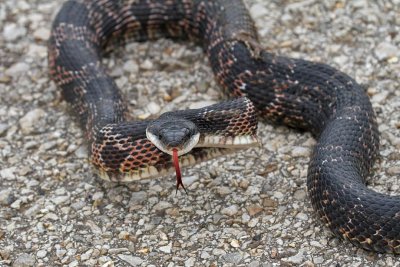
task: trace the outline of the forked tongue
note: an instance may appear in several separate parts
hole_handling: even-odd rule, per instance
[[[179,163],[178,156],[178,151],[177,149],[173,149],[173,161],[176,173],[177,184],[176,188],[176,192],[177,192],[180,186],[185,190],[186,194],[187,194],[186,188],[185,188],[183,184],[182,179]]]

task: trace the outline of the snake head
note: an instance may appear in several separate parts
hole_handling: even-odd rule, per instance
[[[173,155],[173,150],[177,150],[179,156],[187,153],[194,148],[197,144],[199,140],[200,134],[195,124],[189,120],[180,118],[172,117],[166,116],[168,117],[161,117],[151,122],[148,126],[146,130],[146,135],[149,140],[158,148],[165,153]]]
[[[189,152],[199,142],[200,134],[195,124],[187,119],[173,117],[166,115],[168,116],[162,116],[156,120],[152,121],[146,128],[146,136],[155,146],[165,153],[172,155],[174,167],[175,167],[177,182],[177,191],[181,185],[186,193],[186,190],[184,186],[182,180],[178,157],[179,156]]]

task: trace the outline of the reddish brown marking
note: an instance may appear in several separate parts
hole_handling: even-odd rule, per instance
[[[173,161],[176,173],[177,184],[176,189],[176,193],[181,185],[182,187],[185,191],[187,193],[186,189],[183,184],[181,174],[178,157],[178,151],[177,149],[173,149]]]

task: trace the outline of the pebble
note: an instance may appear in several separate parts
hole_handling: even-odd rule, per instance
[[[238,206],[236,205],[231,205],[231,206],[224,208],[221,210],[221,213],[228,216],[233,216],[237,214],[239,210]]]
[[[306,198],[307,194],[305,190],[299,189],[301,190],[296,190],[294,193],[293,197],[298,200],[302,200]]]
[[[23,62],[18,62],[14,64],[5,71],[5,74],[11,76],[17,76],[21,74],[26,74],[30,67],[27,63]]]
[[[282,261],[295,264],[300,264],[305,260],[304,256],[304,252],[302,250],[300,251],[295,255],[287,258],[282,258]]]
[[[12,266],[15,267],[25,267],[34,266],[36,262],[34,256],[26,253],[23,253],[17,257],[15,261],[14,261]]]
[[[249,267],[260,267],[260,261],[256,260],[252,261],[246,266]]]
[[[273,196],[278,199],[282,199],[286,196],[280,192],[277,191],[273,193]]]
[[[58,258],[62,258],[67,252],[67,250],[63,249],[57,249],[56,252],[56,254]]]
[[[144,70],[152,70],[154,67],[153,62],[148,59],[146,59],[140,64],[140,68]]]
[[[206,251],[203,250],[200,255],[200,258],[205,259],[209,259],[211,255]]]
[[[242,261],[243,257],[240,253],[236,252],[234,253],[228,253],[223,256],[223,258],[226,262],[231,263],[236,265],[240,263]]]
[[[160,201],[160,202],[153,206],[153,210],[156,212],[167,209],[167,208],[171,208],[172,206],[172,204],[168,202],[162,201]]]
[[[159,113],[161,109],[160,105],[158,105],[158,104],[154,102],[150,102],[149,104],[148,102],[147,109],[150,113],[154,115],[154,114],[158,114]]]
[[[307,221],[308,219],[308,215],[304,213],[301,212],[297,214],[296,217],[297,218],[303,221]]]
[[[218,195],[223,196],[230,195],[232,191],[230,187],[225,186],[221,186],[217,188],[217,194],[220,194]]]
[[[0,205],[10,205],[13,201],[13,196],[12,191],[9,187],[8,189],[3,189],[5,190],[0,191]]]
[[[256,4],[252,5],[249,11],[252,17],[255,18],[259,18],[268,15],[269,11],[268,10],[265,6],[266,5],[259,3],[261,4]]]
[[[190,267],[195,265],[196,261],[197,260],[193,257],[188,258],[185,262],[185,267]]]
[[[26,113],[19,121],[20,127],[21,127],[21,131],[25,134],[29,134],[33,131],[35,126],[40,119],[46,114],[44,110],[39,108],[36,108]]]
[[[324,262],[324,258],[321,256],[317,256],[319,257],[315,257],[313,261],[315,264],[322,264]]]
[[[133,60],[129,60],[125,62],[123,66],[123,70],[130,73],[138,73],[139,71],[139,65]]]
[[[223,249],[216,248],[212,250],[212,254],[216,256],[222,255],[226,253]]]
[[[21,37],[25,35],[27,31],[26,28],[18,26],[18,25],[14,23],[11,23],[4,25],[3,32],[2,31],[3,37],[6,41],[14,41]]]
[[[135,256],[122,254],[118,254],[118,257],[125,262],[131,266],[138,266],[140,265],[145,261],[139,257]]]
[[[59,205],[65,202],[70,200],[70,197],[68,196],[60,196],[56,197],[50,200],[54,203],[54,204]]]
[[[133,192],[131,195],[130,202],[131,206],[133,204],[137,204],[145,202],[147,200],[147,196],[146,192],[140,191],[138,192]]]
[[[400,173],[400,166],[391,166],[393,167],[389,167],[387,170],[387,173],[391,175],[399,175]]]
[[[87,158],[88,156],[88,150],[86,145],[82,145],[77,149],[75,150],[74,155],[78,158],[82,159],[83,158]]]
[[[200,179],[199,175],[195,174],[196,175],[187,176],[182,178],[183,182],[186,185],[184,186],[189,186]]]
[[[235,248],[239,248],[240,246],[240,244],[238,240],[235,239],[231,241],[230,244],[231,246]]]
[[[381,42],[383,43],[378,44],[375,49],[374,52],[375,56],[379,59],[377,60],[383,60],[391,58],[391,57],[400,56],[400,49],[396,46],[390,43],[386,42]]]
[[[294,147],[291,153],[293,157],[309,157],[311,152],[312,151],[308,148],[304,147],[300,147],[296,146],[298,147]]]
[[[39,250],[36,254],[37,257],[39,258],[43,258],[47,255],[47,251],[45,250]]]
[[[253,216],[261,212],[262,210],[263,212],[263,208],[258,205],[253,205],[249,206],[246,208],[250,216]]]
[[[171,241],[168,245],[159,247],[158,249],[163,252],[169,254],[171,253],[172,248],[172,244]]]
[[[387,98],[389,94],[389,92],[385,91],[383,91],[379,93],[374,95],[371,99],[372,102],[375,103],[383,103]]]
[[[9,125],[4,123],[0,123],[0,137],[4,135],[5,135],[5,134],[9,127]]]
[[[0,171],[0,177],[1,177],[6,180],[14,180],[16,176],[15,175],[16,169],[15,167],[11,167],[9,168],[5,168],[1,170]]]
[[[34,38],[41,41],[45,41],[49,39],[50,35],[50,30],[47,28],[40,28],[36,30],[33,34]]]

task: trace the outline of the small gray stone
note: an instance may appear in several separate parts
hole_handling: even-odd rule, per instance
[[[240,253],[236,252],[237,253],[229,253],[224,255],[223,258],[226,262],[231,263],[236,265],[240,263],[242,261],[243,257]]]
[[[14,262],[12,266],[15,267],[25,267],[34,266],[35,264],[35,257],[32,255],[26,253],[22,253],[24,254],[19,255],[17,259]]]
[[[136,266],[140,265],[145,261],[139,257],[133,256],[132,255],[118,254],[118,257],[122,260],[129,264],[131,266]]]
[[[259,267],[260,266],[260,262],[257,260],[253,261],[248,264],[248,267]]]
[[[32,217],[37,214],[40,210],[40,206],[36,204],[34,205],[26,210],[25,209],[24,215],[29,218]]]
[[[30,68],[28,64],[24,62],[18,62],[14,64],[5,71],[5,74],[11,76],[17,76],[21,74],[25,74],[29,69]]]
[[[219,186],[217,189],[217,193],[221,196],[225,196],[231,194],[232,191],[230,187],[224,186]]]
[[[232,205],[228,207],[222,209],[221,212],[223,214],[229,216],[233,216],[237,214],[239,210],[238,206],[234,204],[235,205]]]
[[[16,209],[20,209],[22,203],[22,199],[17,199],[17,200],[13,202],[10,206],[11,208]]]
[[[7,180],[14,180],[16,178],[15,174],[16,168],[14,167],[11,167],[7,168],[0,170],[0,177]]]
[[[153,210],[155,211],[159,211],[164,210],[168,208],[171,208],[173,205],[171,203],[163,201],[160,201],[160,202],[153,206]]]
[[[252,17],[256,19],[264,16],[268,14],[269,13],[267,9],[263,4],[259,3],[252,5],[249,11]]]
[[[63,249],[57,249],[56,251],[56,255],[58,258],[62,258],[67,252],[67,250]]]
[[[191,257],[185,261],[185,267],[190,267],[195,265],[196,259],[193,257]]]
[[[45,250],[39,250],[36,255],[38,258],[43,258],[47,255],[47,251]]]
[[[306,198],[307,194],[305,190],[301,189],[295,191],[293,197],[294,195],[294,198],[298,200],[302,200]]]
[[[172,247],[172,243],[167,244],[169,245],[159,247],[159,250],[165,253],[169,253],[167,254],[171,253]]]
[[[39,108],[37,108],[35,109],[30,111],[25,114],[19,121],[20,127],[21,127],[21,131],[25,134],[29,134],[33,131],[34,127],[41,118],[45,115],[45,111]]]
[[[308,215],[304,213],[301,212],[297,214],[296,217],[297,218],[303,221],[307,221],[308,219]]]
[[[70,200],[70,197],[68,196],[58,196],[51,199],[51,200],[54,204],[58,205]]]
[[[0,136],[3,136],[5,134],[9,127],[9,125],[4,123],[0,123]]]
[[[313,262],[316,264],[322,264],[324,262],[324,258],[321,256],[317,256],[319,257],[314,257]]]
[[[88,152],[87,147],[86,145],[82,145],[77,149],[75,151],[75,153],[74,153],[77,158],[87,158],[88,156]]]
[[[393,167],[389,167],[387,170],[387,173],[391,175],[396,175],[400,174],[400,166],[391,166]]]
[[[3,36],[6,41],[14,41],[20,37],[25,35],[27,31],[26,28],[18,26],[18,25],[14,23],[9,23],[11,24],[6,24],[3,29]]]
[[[200,257],[203,259],[207,259],[210,258],[210,254],[206,251],[203,250],[201,253]]]
[[[46,39],[47,41],[50,35],[50,32],[48,28],[40,28],[35,31],[34,31],[33,35],[35,39],[45,41]]]
[[[304,260],[304,253],[301,249],[296,255],[286,258],[282,258],[282,261],[295,264],[301,264]]]
[[[138,73],[139,69],[139,68],[138,64],[134,61],[132,60],[128,60],[128,61],[124,63],[123,68],[124,71],[131,73]]]
[[[147,200],[147,196],[146,192],[140,191],[138,192],[134,192],[131,194],[130,203],[129,203],[130,205],[143,203],[143,202]]]
[[[3,205],[9,205],[13,202],[13,198],[12,191],[9,187],[8,189],[3,189],[5,190],[0,191],[0,204]]]
[[[73,209],[78,211],[79,210],[83,208],[86,204],[86,202],[82,201],[78,201],[78,202],[71,204],[71,206]]]
[[[104,193],[102,192],[97,192],[93,194],[92,199],[95,200],[99,200],[103,199],[104,195]]]
[[[306,147],[302,147],[296,146],[298,147],[294,147],[291,153],[293,157],[309,157],[309,156],[311,152],[312,151],[308,148]]]
[[[140,68],[146,70],[152,70],[154,67],[153,62],[148,59],[146,59],[141,63]]]
[[[372,102],[377,103],[383,103],[387,98],[389,94],[389,92],[385,91],[383,91],[379,93],[374,95],[371,99]]]
[[[378,45],[377,46],[374,51],[375,55],[379,60],[383,60],[400,55],[400,51],[398,47],[387,42],[383,42]]]
[[[154,115],[154,114],[158,114],[160,112],[161,108],[158,104],[152,101],[153,102],[148,103],[147,108],[147,109],[150,113]]]
[[[185,186],[189,186],[195,182],[199,180],[199,176],[200,175],[196,174],[195,175],[183,177],[182,179]]]
[[[278,199],[282,199],[286,196],[285,195],[278,191],[275,191],[273,194],[274,197]]]

